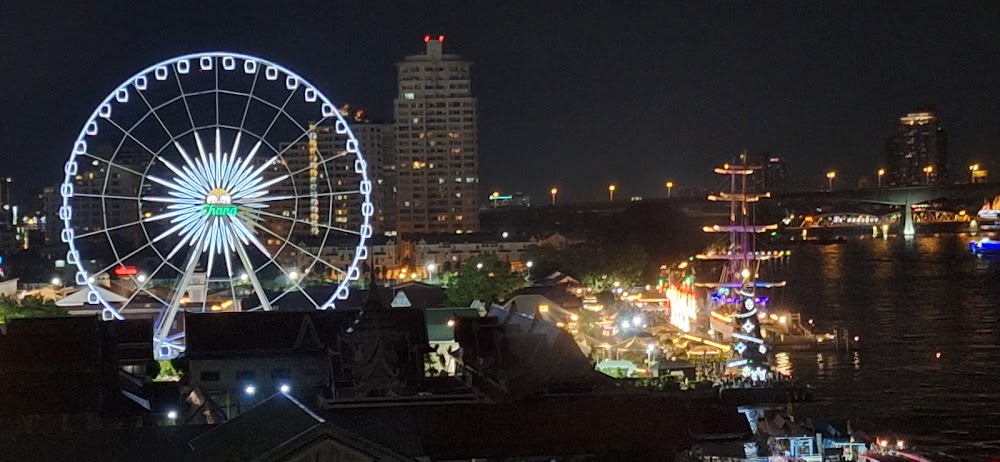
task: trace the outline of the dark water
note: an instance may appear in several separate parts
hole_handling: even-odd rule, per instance
[[[795,375],[818,388],[816,403],[796,407],[795,415],[819,415],[860,419],[897,434],[914,444],[966,455],[1000,455],[1000,262],[977,259],[965,250],[969,237],[961,234],[904,238],[852,240],[839,245],[793,246],[793,257],[773,269],[790,283],[775,301],[816,320],[820,328],[842,325],[861,338],[863,350],[849,354],[821,353],[796,353],[791,355]]]

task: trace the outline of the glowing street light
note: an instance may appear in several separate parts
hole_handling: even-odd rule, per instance
[[[167,418],[172,421],[175,421],[178,417],[178,412],[175,410],[169,410],[167,414]]]
[[[616,189],[616,185],[612,184],[608,186],[609,195],[609,199],[612,203],[614,199],[614,193]]]
[[[833,186],[833,182],[836,177],[836,172],[834,171],[830,171],[826,173],[826,177],[828,180],[828,191],[832,191]]]
[[[671,181],[666,181],[665,185],[667,189],[667,197],[671,199],[672,191],[673,186],[674,188],[674,183]]]
[[[426,265],[426,269],[428,273],[428,279],[432,281],[433,281],[435,270],[436,272],[437,266],[435,262],[431,262]]]
[[[935,171],[933,166],[928,166],[923,168],[923,172],[925,173],[925,182],[926,184],[930,184],[930,178],[931,174]]]
[[[557,188],[554,187],[550,189],[551,200],[552,206],[556,205],[556,197],[558,192]]]
[[[980,164],[976,163],[969,166],[970,174],[971,176],[970,181],[971,183],[975,183],[976,172],[980,170]]]
[[[878,185],[878,189],[882,187],[882,179],[886,172],[884,168],[879,168],[877,172]]]
[[[51,282],[51,285],[56,286],[61,286],[62,284],[62,282],[60,278],[58,277],[53,277],[50,282]]]
[[[249,385],[244,388],[244,393],[249,396],[253,396],[256,392],[256,387],[252,385]]]
[[[286,384],[281,384],[279,388],[280,392],[284,394],[288,394],[290,391],[291,390],[290,385]]]
[[[288,274],[288,279],[291,281],[295,282],[299,280],[300,276],[299,272],[295,270],[291,270]]]

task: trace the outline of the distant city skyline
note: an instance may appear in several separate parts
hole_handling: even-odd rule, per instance
[[[992,44],[1000,42],[1000,7],[990,3],[967,3],[757,6],[651,5],[630,8],[613,5],[584,6],[559,2],[506,8],[447,2],[431,9],[420,5],[323,4],[293,5],[279,15],[253,1],[237,12],[224,7],[182,2],[169,10],[153,4],[124,7],[68,5],[50,9],[10,4],[0,16],[0,29],[6,32],[0,47],[11,70],[0,81],[7,95],[4,121],[0,127],[0,174],[15,178],[16,194],[34,193],[57,180],[73,138],[102,94],[141,67],[181,52],[231,48],[281,60],[311,78],[338,102],[367,108],[377,119],[390,119],[395,84],[394,61],[420,51],[420,38],[427,34],[448,36],[447,43],[473,62],[474,91],[479,99],[481,201],[493,190],[528,193],[540,202],[557,186],[560,201],[601,200],[610,182],[618,186],[616,197],[665,196],[664,180],[674,181],[677,190],[690,186],[715,186],[706,169],[741,152],[770,152],[786,161],[791,184],[822,188],[827,170],[836,170],[844,185],[863,175],[871,177],[884,161],[884,140],[894,132],[899,114],[933,103],[948,132],[952,169],[962,172],[972,162],[995,169],[1000,160],[1000,127],[995,122],[994,94],[1000,86],[1000,57]]]

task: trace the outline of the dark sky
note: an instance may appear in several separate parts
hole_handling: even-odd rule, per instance
[[[335,100],[363,106],[380,118],[390,118],[395,86],[394,61],[422,50],[424,34],[446,34],[446,49],[474,60],[474,87],[479,99],[483,195],[495,188],[508,192],[523,190],[545,202],[550,185],[559,185],[561,197],[574,200],[603,198],[608,182],[616,182],[622,195],[663,195],[666,178],[680,185],[714,185],[708,168],[743,150],[768,151],[787,158],[802,186],[821,186],[827,169],[836,168],[847,182],[874,171],[882,162],[884,142],[899,115],[916,106],[935,104],[949,133],[953,167],[961,175],[969,160],[981,161],[1000,175],[1000,25],[1000,2],[698,2],[472,1],[419,3],[406,1],[324,2],[236,1],[232,2],[47,2],[0,0],[0,173],[29,188],[56,182],[77,132],[98,102],[128,76],[150,64],[182,53],[218,49],[256,54],[300,72]]]

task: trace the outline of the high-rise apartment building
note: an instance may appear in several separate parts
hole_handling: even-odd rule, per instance
[[[886,146],[887,156],[887,179],[890,186],[904,186],[941,183],[947,179],[947,137],[934,111],[925,109],[907,114],[900,118],[900,123],[894,136],[888,139]]]
[[[760,171],[751,176],[751,187],[754,192],[763,194],[764,193],[780,194],[788,191],[789,188],[786,161],[780,157],[768,152],[751,155],[750,164],[760,166]]]
[[[328,221],[334,227],[358,232],[363,220],[359,192],[361,177],[355,173],[353,158],[336,156],[345,148],[346,135],[336,133],[332,125],[310,125],[307,139],[290,146],[286,143],[279,144],[283,154],[283,162],[272,167],[266,174],[269,178],[293,172],[292,179],[275,184],[270,190],[275,196],[297,196],[300,200],[274,201],[274,207],[285,219],[268,215],[262,216],[263,226],[280,236],[288,236],[295,242],[310,242],[309,236],[321,237],[326,235]],[[368,164],[369,177],[373,184],[371,200],[375,206],[375,215],[371,224],[377,234],[386,230],[384,210],[392,210],[385,206],[391,190],[386,179],[385,160],[391,150],[394,125],[390,123],[377,123],[365,118],[362,111],[352,111],[346,107],[340,110],[348,121]],[[270,244],[280,245],[280,240],[268,232],[264,239]],[[332,194],[341,191],[345,194]]]
[[[435,38],[429,36],[424,38],[426,53],[409,56],[397,64],[398,76],[398,95],[394,102],[396,144],[393,176],[394,216],[388,219],[399,233],[471,232],[478,229],[479,195],[477,101],[471,90],[471,62],[458,55],[443,53],[444,36]]]

